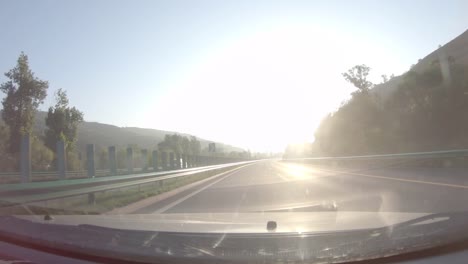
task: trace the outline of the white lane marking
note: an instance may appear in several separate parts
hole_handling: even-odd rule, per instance
[[[201,192],[215,184],[236,173],[240,171],[239,170],[245,167],[250,165],[250,164],[235,169],[229,173],[225,176],[207,185],[202,188],[195,191],[161,208],[153,212],[153,214],[160,213],[162,213],[166,211],[180,203],[197,194]]]
[[[331,172],[343,174],[348,174],[367,177],[382,179],[398,181],[405,182],[417,183],[424,184],[440,186],[456,188],[468,189],[468,186],[464,185],[460,185],[443,183],[425,181],[415,180],[397,178],[382,176],[366,174],[349,172],[345,171],[333,171],[329,170],[317,169],[327,172]]]

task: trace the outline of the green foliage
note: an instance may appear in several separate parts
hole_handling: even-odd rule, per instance
[[[61,202],[70,208],[78,208],[81,210],[103,213],[116,208],[122,207],[126,205],[131,204],[149,197],[155,196],[195,182],[200,181],[221,173],[232,170],[241,166],[235,166],[237,167],[232,167],[196,173],[185,177],[164,180],[163,182],[159,182],[144,184],[140,186],[126,189],[96,193],[96,204],[89,204],[86,198],[80,201],[75,201],[67,203]]]
[[[55,151],[56,142],[60,140],[65,142],[66,151],[72,151],[74,150],[77,138],[77,134],[78,124],[83,121],[83,113],[78,110],[74,107],[69,107],[69,101],[65,90],[60,89],[55,93],[56,103],[55,107],[50,107],[46,119],[46,124],[47,128],[45,132],[46,145],[53,151]]]
[[[118,148],[116,151],[116,157],[117,167],[118,169],[122,169],[126,168],[127,164],[126,163],[126,149],[124,148]]]
[[[381,84],[387,83],[389,81],[395,77],[395,76],[396,75],[392,74],[389,76],[385,74],[381,75],[382,80]]]
[[[249,159],[251,158],[251,156],[250,152],[246,151],[238,152],[240,151],[231,151],[230,153],[229,151],[228,157],[232,158]]]
[[[148,150],[147,158],[146,161],[146,165],[147,163],[150,168],[153,164],[153,155],[152,151]]]
[[[180,142],[181,148],[181,153],[187,154],[191,152],[191,147],[190,140],[186,137],[182,137]]]
[[[67,170],[72,171],[74,171],[83,170],[85,165],[83,160],[80,160],[80,155],[74,151],[70,151],[66,153],[68,154],[67,155],[66,159],[67,163]]]
[[[2,124],[0,126],[0,171],[15,171],[18,165],[17,160],[14,155],[10,154],[8,150],[9,148],[8,140],[10,137],[9,131],[8,127]]]
[[[393,120],[398,120],[399,125],[390,127],[405,143],[406,147],[413,149],[420,149],[427,150],[443,148],[456,148],[468,146],[468,139],[466,135],[468,131],[468,93],[468,67],[454,64],[450,65],[451,82],[448,86],[444,79],[439,64],[433,64],[432,67],[421,73],[409,72],[405,75],[404,82],[389,101],[386,107]]]
[[[382,126],[385,122],[384,115],[384,111],[379,107],[377,98],[363,93],[358,93],[353,95],[352,99],[341,107],[337,112],[327,117],[322,123],[315,135],[316,140],[320,142],[321,149],[326,149],[330,155],[335,155],[339,154],[348,155],[352,155],[362,153],[378,153],[383,147],[381,144],[381,137],[383,133]]]
[[[189,154],[194,155],[199,155],[201,151],[201,144],[200,142],[195,136],[191,136],[190,141],[190,150]]]
[[[366,93],[374,86],[371,82],[367,80],[368,75],[370,71],[370,67],[367,66],[363,64],[364,65],[357,65],[350,69],[346,73],[342,73],[343,77],[357,88],[358,88],[360,92],[362,92]]]
[[[357,93],[336,112],[326,117],[321,123],[315,134],[315,143],[321,150],[324,155],[352,155],[416,151],[426,151],[468,147],[468,83],[468,67],[451,63],[449,68],[451,81],[447,86],[439,63],[434,63],[423,72],[408,71],[403,77],[403,81],[399,87],[384,103],[370,93]]]
[[[54,166],[53,162],[54,160],[54,156],[53,152],[46,147],[43,142],[43,141],[38,138],[34,136],[31,139],[31,160],[32,170],[35,171],[45,171],[49,170]]]
[[[2,124],[0,124],[0,154],[1,154],[5,153],[8,148],[7,139],[8,141],[9,136],[9,132],[8,127]]]
[[[28,58],[24,53],[21,53],[17,61],[17,66],[4,74],[9,80],[0,85],[0,90],[6,95],[2,102],[3,106],[2,117],[4,121],[9,128],[10,133],[9,138],[9,144],[8,151],[11,153],[17,153],[19,149],[21,135],[26,133],[31,134],[32,127],[35,113],[39,105],[42,104],[47,94],[48,85],[48,81],[43,81],[35,77],[33,72],[29,69]]]
[[[98,151],[97,168],[100,169],[108,169],[109,167],[109,153],[107,149],[108,148],[101,148],[99,152]]]
[[[197,138],[193,136],[189,138],[177,134],[169,135],[166,134],[164,140],[158,144],[158,149],[161,151],[173,152],[177,154],[198,155],[201,151],[201,143]]]

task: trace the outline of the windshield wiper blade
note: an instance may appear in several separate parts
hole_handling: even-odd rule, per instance
[[[445,228],[446,231],[455,229],[459,230],[460,226],[468,226],[468,212],[462,211],[453,211],[455,212],[450,212],[434,213],[426,215],[413,219],[386,227],[390,229],[394,232],[397,231],[402,231],[422,227],[433,227],[437,226]]]

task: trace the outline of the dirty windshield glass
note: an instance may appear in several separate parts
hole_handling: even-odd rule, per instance
[[[47,247],[110,258],[142,257],[141,261],[167,258],[288,261],[345,261],[382,257],[444,244],[460,236],[468,205],[468,24],[466,1],[381,2],[371,1],[79,1],[20,1],[0,2],[0,110],[0,239],[15,239]],[[326,239],[311,234],[336,234]],[[82,246],[61,248],[64,243]]]

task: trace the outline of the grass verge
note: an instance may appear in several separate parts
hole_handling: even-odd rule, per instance
[[[61,201],[60,206],[62,208],[71,208],[74,212],[79,211],[83,213],[102,213],[137,202],[141,200],[167,192],[183,186],[189,184],[202,180],[227,171],[232,170],[241,166],[240,164],[239,166],[231,167],[196,173],[192,175],[148,183],[143,185],[128,187],[124,189],[114,190],[97,193],[95,195],[95,201],[93,204],[89,204],[87,196],[83,196],[82,199],[75,199],[72,201]]]

